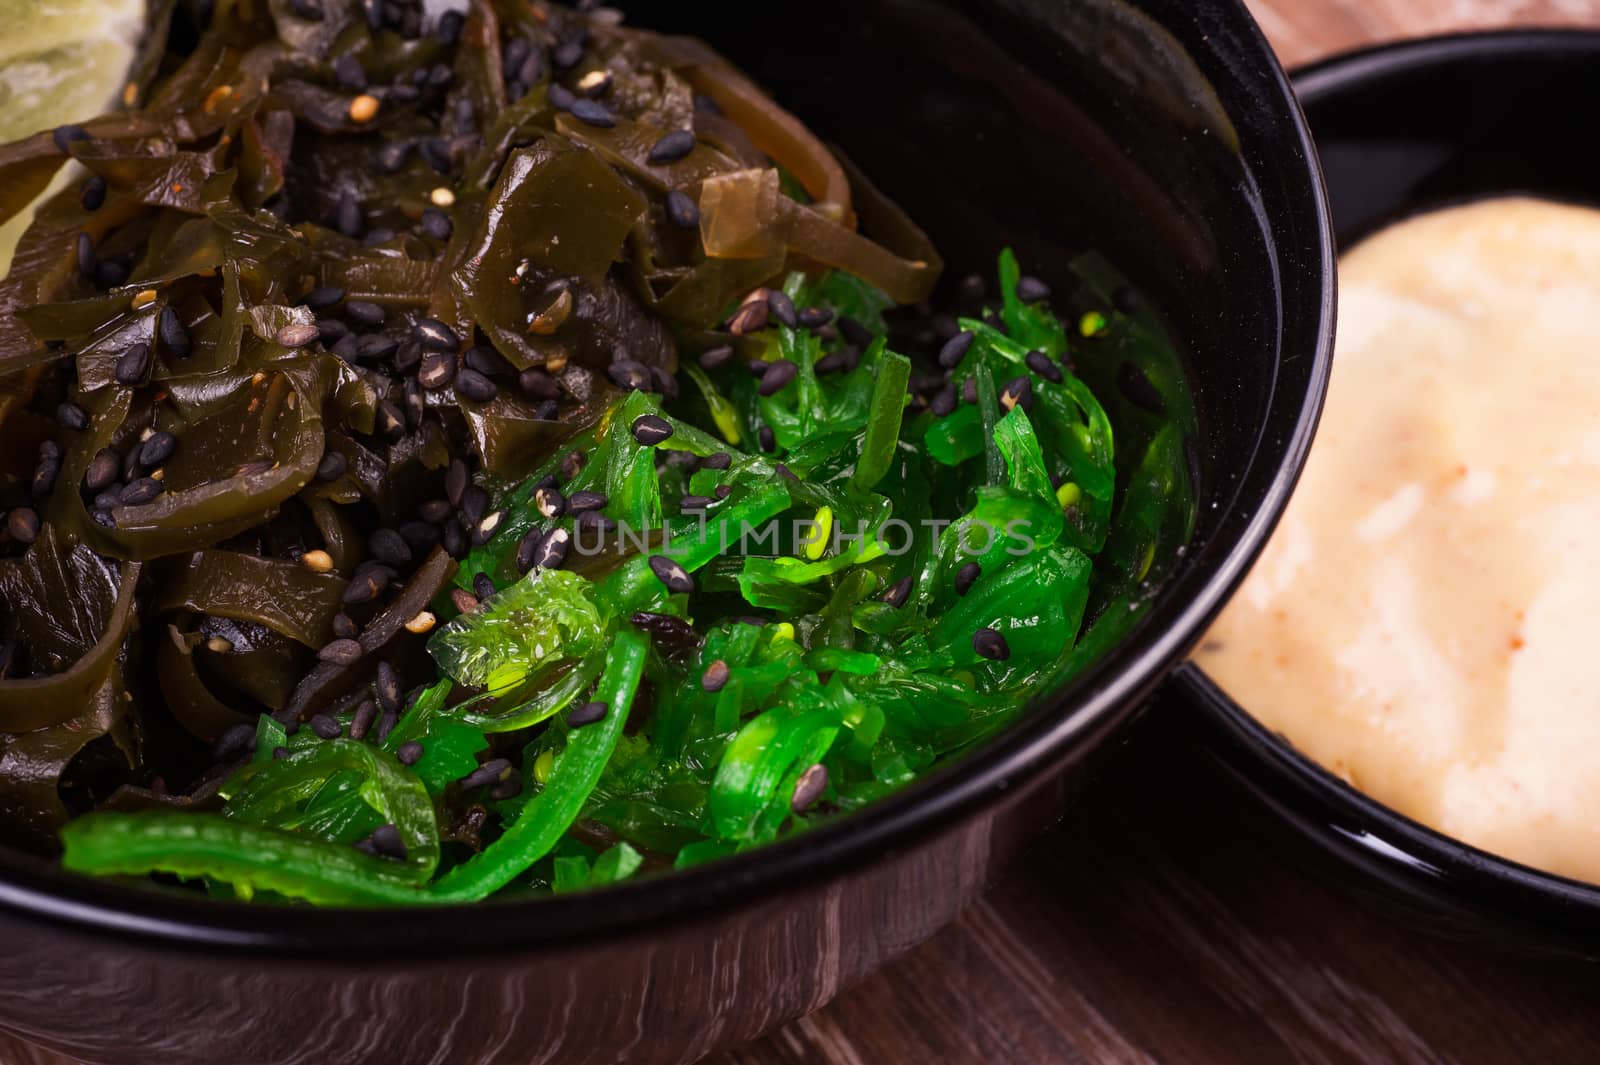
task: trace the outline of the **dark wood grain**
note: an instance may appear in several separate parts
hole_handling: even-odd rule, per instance
[[[899,1065],[1172,1063],[1176,1065],[1378,1065],[1459,1065],[1600,1061],[1600,971],[1573,965],[1510,961],[1399,928],[1305,868],[1286,864],[1274,845],[1282,839],[1157,722],[1148,725],[1060,827],[1041,839],[1021,865],[953,927],[825,1009],[769,1039],[720,1059],[716,1065]]]

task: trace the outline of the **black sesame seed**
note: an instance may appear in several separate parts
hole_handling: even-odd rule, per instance
[[[424,554],[440,543],[442,536],[442,532],[437,524],[424,520],[412,520],[401,523],[397,531],[401,537],[411,549],[414,555]]]
[[[334,286],[322,286],[313,289],[302,298],[300,302],[305,306],[315,311],[325,310],[335,306],[345,298],[346,292],[345,288]]]
[[[1130,362],[1124,362],[1119,367],[1117,375],[1117,385],[1120,392],[1135,405],[1154,414],[1166,414],[1166,405],[1163,397],[1140,368]]]
[[[348,582],[342,597],[343,603],[352,605],[369,602],[377,598],[388,583],[388,576],[380,571],[367,569],[358,573]]]
[[[1010,652],[1008,645],[1002,634],[992,628],[985,627],[977,629],[972,638],[972,645],[976,653],[987,660],[1003,661],[1009,658]]]
[[[95,264],[94,278],[95,282],[99,287],[107,289],[114,288],[124,283],[129,275],[129,267],[125,262],[114,260],[102,260]]]
[[[83,209],[90,212],[97,211],[104,203],[107,195],[108,187],[105,179],[97,175],[92,175],[81,184],[79,199]]]
[[[460,347],[460,339],[450,326],[439,320],[427,317],[418,320],[414,328],[414,334],[424,348],[436,351],[454,351]]]
[[[478,371],[464,366],[455,376],[455,388],[458,395],[473,402],[484,403],[491,401],[498,395],[498,388],[495,383]]]
[[[957,367],[972,346],[975,339],[975,334],[968,331],[962,331],[949,338],[942,346],[938,355],[938,363],[947,369]]]
[[[597,701],[591,701],[569,712],[566,716],[566,724],[572,728],[580,728],[603,720],[609,712],[609,707],[605,702]]]
[[[348,614],[341,612],[335,615],[331,623],[332,633],[338,638],[356,639],[360,633],[360,628]]]
[[[450,146],[442,137],[428,137],[418,142],[417,149],[419,154],[432,170],[441,175],[449,174],[453,164]]]
[[[465,462],[458,458],[453,460],[448,468],[445,479],[446,497],[453,506],[460,506],[465,492],[471,483],[470,478],[470,472]]]
[[[729,362],[734,357],[735,351],[731,345],[723,345],[704,352],[698,357],[699,366],[707,370],[713,370]]]
[[[377,169],[383,173],[391,174],[400,170],[411,150],[413,144],[403,141],[393,141],[385,144],[378,150],[375,159]]]
[[[872,332],[865,326],[853,318],[846,316],[841,316],[838,320],[839,332],[847,342],[862,349],[869,347],[874,339]]]
[[[420,517],[426,522],[437,525],[441,525],[448,520],[453,509],[447,499],[440,498],[427,501],[420,506],[418,512]]]
[[[689,129],[679,129],[665,135],[653,145],[647,157],[647,162],[652,165],[663,165],[678,161],[688,156],[696,146],[695,134]]]
[[[566,501],[568,511],[574,514],[601,509],[606,506],[609,501],[605,494],[587,490],[581,490],[571,494]]]
[[[346,363],[354,363],[357,358],[358,338],[352,334],[346,334],[330,347],[330,352]]]
[[[75,142],[86,142],[92,140],[92,137],[85,128],[80,125],[69,124],[57,127],[53,132],[52,139],[55,146],[61,153],[69,153],[71,144]]]
[[[533,496],[533,501],[536,507],[543,516],[548,519],[555,519],[560,517],[566,512],[566,500],[559,490],[553,486],[545,485],[536,489]]]
[[[352,190],[346,189],[340,195],[336,205],[334,220],[335,228],[346,237],[359,237],[364,229],[364,217],[361,205]]]
[[[59,404],[56,411],[56,420],[62,427],[70,430],[79,431],[86,429],[90,423],[87,413],[79,406],[69,401]]]
[[[618,387],[626,390],[649,391],[651,380],[648,367],[632,360],[623,359],[612,363],[607,369],[607,377]]]
[[[465,557],[470,547],[464,527],[459,521],[452,519],[444,525],[441,535],[441,544],[446,553],[453,559],[459,561]]]
[[[494,376],[504,374],[510,371],[510,367],[503,357],[491,346],[477,345],[468,349],[462,357],[466,366],[488,376]]]
[[[177,439],[172,433],[162,431],[154,433],[144,441],[139,450],[139,463],[146,468],[156,468],[166,461],[176,451]]]
[[[559,70],[565,71],[575,67],[582,59],[585,45],[581,39],[574,39],[565,42],[556,48],[552,54],[552,63]]]
[[[908,599],[914,584],[914,577],[908,576],[893,584],[882,597],[882,601],[892,608],[897,609],[904,606]]]
[[[436,207],[428,207],[423,210],[420,220],[420,227],[424,235],[440,242],[449,240],[453,232],[453,225],[448,215],[442,210]]]
[[[959,568],[954,579],[954,588],[959,596],[964,596],[981,575],[982,571],[980,564],[974,561],[966,563]]]
[[[787,294],[779,290],[774,290],[768,293],[767,302],[771,317],[775,319],[781,324],[789,328],[796,328],[798,324],[797,312],[794,304]]]
[[[351,739],[364,739],[373,726],[378,714],[378,707],[371,699],[361,701],[354,714],[348,732]]]
[[[502,79],[507,80],[515,79],[521,66],[533,49],[533,42],[526,37],[518,36],[506,42],[502,52]]]
[[[251,724],[240,723],[225,730],[218,738],[213,747],[213,756],[217,762],[231,762],[253,748],[256,730]]]
[[[791,798],[791,809],[797,813],[802,813],[814,806],[826,791],[829,780],[828,770],[823,764],[819,763],[811,766],[804,771],[797,780]]]
[[[712,497],[701,495],[686,495],[680,498],[680,509],[684,512],[692,513],[706,511],[715,501]]]
[[[92,495],[102,492],[117,480],[120,472],[121,462],[120,456],[111,448],[102,448],[92,459],[85,472],[85,488]]]
[[[31,497],[37,500],[42,499],[50,495],[54,488],[62,467],[62,456],[59,448],[52,440],[41,443],[38,461],[31,480],[30,489]]]
[[[531,399],[544,400],[558,400],[562,392],[559,383],[546,371],[539,367],[531,367],[518,375],[519,388]]]
[[[497,532],[507,516],[507,512],[503,510],[498,510],[488,514],[477,523],[471,530],[470,538],[473,546],[481,546],[487,543]]]
[[[679,563],[663,555],[652,555],[648,560],[648,565],[652,572],[671,593],[682,594],[693,592],[695,586],[692,578]]]
[[[456,364],[454,355],[448,352],[433,351],[422,357],[416,377],[417,382],[424,388],[430,390],[440,390],[450,385],[455,378]]]
[[[354,56],[344,55],[334,60],[332,67],[336,83],[347,90],[358,92],[367,88],[368,80],[365,70]]]
[[[363,649],[360,643],[353,639],[335,639],[320,649],[317,656],[319,660],[342,666],[352,665],[362,657]]]
[[[386,661],[381,661],[376,669],[375,688],[379,707],[386,711],[399,712],[402,707],[402,691],[399,676],[393,665]]]
[[[975,404],[978,398],[976,382],[975,378],[969,376],[963,382],[961,389],[961,396],[962,402],[969,404]]]
[[[132,481],[120,494],[120,504],[124,506],[140,506],[151,502],[163,493],[164,487],[161,481],[148,477],[143,477]]]
[[[848,369],[847,349],[833,352],[817,360],[813,367],[814,373],[819,376],[824,376]]]
[[[1030,303],[1048,300],[1052,294],[1051,289],[1047,284],[1036,278],[1029,276],[1023,276],[1018,281],[1016,289],[1017,296],[1021,301]]]
[[[440,16],[435,28],[435,36],[439,41],[447,46],[454,46],[459,42],[465,23],[465,16],[458,10],[449,10]]]
[[[632,423],[631,430],[634,439],[640,444],[646,446],[654,446],[672,437],[674,433],[673,426],[664,418],[657,415],[650,414],[640,416]]]
[[[345,316],[360,325],[372,328],[381,326],[386,316],[384,309],[376,303],[363,300],[354,300],[346,303],[344,309]]]
[[[381,858],[403,861],[407,858],[408,852],[404,841],[394,824],[380,825],[367,839],[356,844],[357,848]]]
[[[343,475],[348,470],[348,461],[343,453],[336,451],[327,451],[319,464],[316,475],[317,480],[324,482],[332,481]]]
[[[587,462],[587,456],[581,451],[574,450],[569,452],[563,457],[560,467],[562,478],[569,481],[576,476],[583,469]]]
[[[665,205],[667,217],[675,225],[684,229],[696,229],[700,222],[700,211],[694,200],[683,191],[673,190],[667,194]]]
[[[406,420],[404,412],[392,400],[384,399],[377,404],[376,431],[392,439],[397,439],[406,433]]]
[[[32,544],[40,532],[40,517],[31,507],[15,507],[8,513],[6,523],[7,531],[12,539],[23,544]]]
[[[487,573],[480,572],[475,574],[472,582],[474,594],[480,601],[488,599],[495,595],[497,590],[493,580]]]
[[[1063,374],[1060,366],[1042,352],[1035,350],[1028,353],[1025,358],[1025,363],[1029,369],[1052,382],[1059,383],[1063,381]]]
[[[423,745],[416,741],[411,741],[400,746],[396,752],[396,758],[401,764],[409,767],[416,764],[423,757],[424,751]]]
[[[578,99],[576,95],[558,83],[552,83],[547,90],[547,98],[552,107],[559,111],[570,111]]]
[[[767,365],[762,375],[757,392],[762,396],[772,396],[792,382],[797,374],[798,368],[794,362],[786,359],[780,359]]]
[[[729,452],[718,452],[704,458],[701,462],[702,468],[715,471],[727,470],[731,465],[732,457]]]
[[[317,319],[316,324],[319,331],[319,339],[326,345],[332,345],[344,339],[350,335],[350,328],[343,322],[333,319]]]
[[[771,314],[768,302],[764,299],[752,299],[739,307],[729,318],[725,324],[730,333],[740,336],[759,331],[767,327]]]
[[[461,501],[459,505],[461,516],[465,524],[474,525],[481,520],[487,511],[489,500],[488,491],[481,486],[473,484],[466,487],[461,496]]]
[[[95,276],[98,263],[96,256],[92,237],[87,232],[80,232],[75,239],[75,252],[76,262],[79,272],[84,276],[92,280]]]
[[[758,444],[763,452],[771,452],[775,450],[776,446],[775,434],[770,426],[762,425],[758,431]]]
[[[460,787],[468,790],[497,783],[512,771],[511,763],[506,758],[494,758],[478,767],[459,781]]]
[[[732,491],[731,485],[718,485],[714,490],[714,495],[717,500],[722,500],[728,498]]]
[[[612,128],[615,124],[615,117],[609,108],[597,101],[586,99],[575,99],[567,110],[576,118],[588,125],[598,128]]]
[[[935,416],[944,417],[952,413],[957,405],[957,389],[952,381],[946,384],[934,397],[930,404],[930,410]]]
[[[324,740],[330,740],[338,738],[343,734],[343,728],[336,719],[326,713],[320,713],[313,716],[309,722],[311,729],[315,735]]]
[[[525,574],[532,569],[536,562],[536,553],[544,534],[538,527],[528,529],[519,542],[514,557],[515,568],[519,574]]]
[[[831,323],[835,314],[831,309],[824,307],[806,307],[797,311],[797,321],[801,327],[812,330],[816,330]]]
[[[412,551],[401,535],[393,529],[381,528],[372,533],[368,541],[368,549],[373,557],[387,564],[398,566],[408,564],[413,559]]]
[[[362,246],[367,247],[375,247],[387,243],[396,237],[396,231],[388,227],[376,227],[366,233],[362,240]]]
[[[703,690],[709,693],[719,692],[728,682],[730,675],[730,668],[724,660],[718,659],[713,661],[708,665],[701,678],[701,685]]]
[[[533,565],[543,569],[560,569],[566,562],[570,549],[571,537],[567,530],[558,528],[551,531],[542,537],[533,553]]]
[[[1032,379],[1024,374],[1008,382],[1001,391],[999,397],[1000,404],[1004,409],[1009,410],[1019,405],[1025,410],[1031,409],[1033,398]]]

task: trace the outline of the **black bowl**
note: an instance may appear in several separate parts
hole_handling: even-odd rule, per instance
[[[1339,240],[1345,246],[1384,224],[1424,210],[1502,194],[1532,194],[1565,201],[1600,203],[1600,152],[1585,138],[1571,136],[1570,117],[1600,105],[1600,33],[1521,31],[1425,39],[1336,58],[1300,72],[1294,80],[1319,148]],[[1292,826],[1293,834],[1311,845],[1300,854],[1359,868],[1361,877],[1336,868],[1331,879],[1351,883],[1403,923],[1505,952],[1600,957],[1600,888],[1534,870],[1471,847],[1400,815],[1362,794],[1293,749],[1284,738],[1265,729],[1192,664],[1180,670],[1174,686],[1201,738],[1230,775]]]
[[[1129,641],[981,750],[864,812],[742,858],[576,897],[402,913],[255,908],[86,880],[14,856],[0,864],[0,1028],[89,1061],[211,1065],[215,1062],[683,1062],[752,1037],[816,1007],[890,957],[928,937],[978,894],[1018,839],[1060,814],[1060,796],[1087,773],[1088,756],[1129,717],[1195,641],[1256,554],[1298,473],[1320,404],[1332,342],[1332,237],[1308,136],[1284,75],[1237,0],[992,0],[822,0],[811,3],[640,4],[634,17],[701,34],[742,62],[922,221],[958,267],[988,266],[1007,242],[1044,278],[1066,288],[1072,251],[1102,249],[1166,315],[1188,358],[1203,429],[1194,443],[1201,521],[1185,554]]]

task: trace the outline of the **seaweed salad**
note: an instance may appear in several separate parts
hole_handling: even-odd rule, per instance
[[[846,161],[703,42],[629,27],[614,8],[503,0],[430,10],[411,0],[164,0],[115,112],[0,147],[0,222],[30,207],[65,167],[71,183],[39,204],[0,292],[0,837],[85,873],[145,877],[224,897],[350,905],[451,902],[584,888],[733,855],[862,807],[986,739],[1121,639],[1191,533],[1194,515],[1185,440],[1195,429],[1182,367],[1153,310],[1093,254],[1052,267],[1057,293],[997,247],[998,270],[947,281],[926,235]]]

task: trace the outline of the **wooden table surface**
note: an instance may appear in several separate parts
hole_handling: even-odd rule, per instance
[[[954,926],[826,1007],[767,1039],[717,1059],[709,1065],[1290,1065],[1523,1065],[1575,1065],[1600,1059],[1600,970],[1509,962],[1400,929],[1296,867],[1285,866],[1269,835],[1246,828],[1251,812],[1166,742],[1157,721],[1117,754],[1085,798],[993,891]],[[1504,25],[1600,25],[1600,0],[1249,0],[1287,66],[1374,41],[1458,29]],[[0,1044],[0,1065],[68,1065],[44,1053]]]
[[[1250,812],[1180,756],[1152,767],[1163,755],[1159,725],[1122,753],[1081,804],[997,887],[950,929],[820,1011],[760,1043],[725,1056],[714,1065],[1167,1065],[1399,1065],[1564,1065],[1600,1061],[1600,971],[1507,962],[1403,930],[1279,860],[1269,836],[1240,829]],[[1507,25],[1600,25],[1600,0],[1247,0],[1287,67],[1359,46],[1406,36]],[[1184,784],[1212,792],[1196,803]]]

